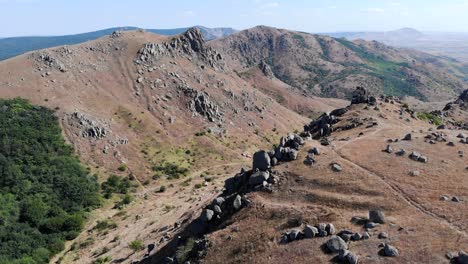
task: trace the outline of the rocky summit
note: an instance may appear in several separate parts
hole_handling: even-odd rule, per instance
[[[1,132],[0,170],[3,174],[0,197],[4,206],[0,214],[0,258],[15,263],[184,263],[466,263],[468,248],[468,132],[468,89],[457,62],[444,57],[392,47],[374,41],[350,40],[262,26],[258,26],[209,40],[198,26],[168,37],[141,30],[120,30],[92,41],[34,51],[0,62]],[[19,234],[29,237],[41,236],[37,246],[16,247]],[[48,131],[42,125],[50,123],[56,124]],[[44,121],[31,124],[30,117]],[[47,114],[35,116],[39,110]]]

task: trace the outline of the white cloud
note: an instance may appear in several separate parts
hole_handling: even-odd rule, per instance
[[[260,7],[264,9],[275,8],[279,6],[279,3],[275,2],[269,2],[264,4]]]
[[[384,13],[385,11],[384,9],[380,8],[368,8],[364,10],[365,12],[372,13]]]
[[[190,17],[195,16],[196,12],[195,14],[195,11],[191,10],[187,10],[183,12],[183,15],[187,17]]]

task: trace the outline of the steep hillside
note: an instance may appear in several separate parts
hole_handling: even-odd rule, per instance
[[[22,54],[26,52],[57,46],[79,44],[88,41],[97,39],[110,34],[117,30],[124,31],[139,30],[135,27],[118,27],[114,28],[104,29],[98,31],[72,35],[58,36],[34,36],[20,37],[0,38],[0,61]],[[200,29],[206,39],[209,40],[229,35],[235,32],[235,30],[231,28],[211,28],[200,26],[195,26]],[[177,28],[173,29],[146,29],[146,31],[156,34],[170,36],[180,34],[188,30],[190,28]]]
[[[270,66],[275,76],[281,80],[307,93],[327,97],[349,98],[350,94],[356,86],[366,86],[372,93],[402,96],[413,96],[423,100],[437,100],[448,99],[459,93],[467,84],[462,80],[467,76],[456,62],[419,52],[393,48],[376,42],[353,42],[343,39],[336,39],[329,37],[260,26],[254,28],[242,31],[224,38],[218,39],[210,42],[211,46],[226,53],[233,68],[240,73],[244,72],[264,61]]]
[[[166,37],[138,31],[119,32],[96,40],[78,45],[41,50],[0,62],[0,98],[22,97],[55,110],[68,141],[93,173],[97,174],[100,182],[105,182],[103,190],[106,197],[103,207],[89,215],[85,230],[53,261],[91,263],[106,253],[114,259],[127,259],[132,252],[129,243],[133,241],[148,243],[167,238],[168,228],[178,230],[174,223],[191,214],[219,191],[225,177],[249,162],[249,158],[254,150],[271,145],[288,131],[301,128],[308,119],[265,93],[266,86],[261,90],[237,76],[231,69],[224,55],[205,45],[200,30],[194,29],[175,37]],[[308,106],[308,111],[318,113],[345,105],[345,101],[304,97],[302,103]]]
[[[140,263],[245,263],[376,263],[465,263],[468,257],[466,253],[468,242],[468,177],[467,160],[464,154],[468,149],[465,135],[460,141],[460,131],[436,127],[421,119],[405,105],[390,97],[370,98],[364,89],[358,89],[353,95],[353,105],[323,115],[305,126],[300,135],[289,135],[282,138],[274,148],[256,152],[252,160],[251,170],[242,170],[226,182],[224,191],[205,206],[191,222],[169,242],[158,242],[154,254],[142,259]]]

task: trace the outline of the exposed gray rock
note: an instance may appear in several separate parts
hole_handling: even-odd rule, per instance
[[[458,255],[457,260],[459,264],[468,264],[468,254],[463,251],[460,251]]]
[[[357,87],[353,93],[352,92],[352,97],[351,104],[359,104],[368,103],[369,96],[367,91],[365,88],[361,87]]]
[[[304,229],[304,234],[305,238],[313,238],[318,235],[318,231],[319,232],[317,228],[313,226],[307,225],[306,225]]]
[[[341,250],[346,250],[348,249],[348,245],[347,244],[341,237],[337,236],[333,236],[326,242],[326,246],[331,252],[336,253],[340,251]]]
[[[385,223],[385,217],[384,213],[380,210],[370,210],[369,213],[369,221],[371,222],[378,223],[382,224]]]
[[[408,141],[412,140],[412,135],[413,134],[409,133],[404,136],[403,140]]]
[[[268,181],[269,177],[269,172],[267,171],[257,171],[250,176],[249,181],[249,185],[254,185],[252,186],[263,184],[263,182]]]
[[[301,237],[301,233],[300,231],[295,229],[290,231],[288,236],[290,241],[294,241],[300,239]]]
[[[242,199],[240,195],[237,195],[234,200],[233,203],[233,207],[236,209],[234,210],[239,210],[241,208],[242,204]]]
[[[372,222],[368,222],[363,226],[367,229],[372,229],[379,225],[379,224]]]
[[[336,172],[340,172],[342,171],[342,167],[338,164],[337,163],[333,163],[332,166],[332,170]]]
[[[328,234],[329,235],[334,235],[336,232],[336,230],[333,224],[331,223],[327,223],[329,224],[326,224],[325,230]]]
[[[385,152],[390,153],[394,152],[393,151],[393,147],[392,149],[391,145],[387,145],[386,150],[385,148]]]
[[[191,97],[187,105],[188,107],[193,113],[197,113],[207,118],[210,122],[223,121],[223,114],[219,109],[217,105],[211,101],[207,93],[206,92],[202,92],[187,88],[184,92],[186,96]]]
[[[223,212],[222,211],[220,207],[221,206],[215,205],[213,208],[214,212],[219,215]]]
[[[379,232],[378,238],[380,239],[384,239],[388,238],[388,233],[386,232],[381,232],[380,234]]]
[[[357,264],[359,259],[357,255],[352,252],[349,252],[346,257],[347,262],[350,264]]]
[[[388,244],[385,244],[383,249],[386,256],[391,257],[395,257],[399,255],[399,254],[398,250],[394,247]]]
[[[397,153],[396,151],[396,155],[399,156],[404,156],[406,154],[406,150],[402,149],[400,149]]]
[[[257,169],[263,171],[267,171],[271,166],[271,160],[269,154],[265,151],[262,150],[255,153],[254,152],[253,159],[253,163],[252,167],[253,171],[256,171]]]
[[[352,235],[351,240],[354,241],[358,241],[362,239],[362,238],[361,234],[357,233],[356,233]]]
[[[205,209],[202,214],[201,218],[203,222],[207,222],[211,221],[214,215],[214,211],[209,209]]]
[[[222,197],[218,197],[214,199],[213,204],[216,205],[221,206],[225,201],[226,200]]]

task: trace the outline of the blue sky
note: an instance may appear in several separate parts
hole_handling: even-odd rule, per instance
[[[0,37],[27,35],[56,35],[86,32],[116,26],[135,26],[145,28],[170,28],[203,25],[211,27],[223,26],[244,29],[260,24],[309,32],[365,31],[377,31],[397,29],[403,27],[411,27],[425,31],[445,31],[468,32],[468,0],[322,0],[191,0],[152,0],[73,0],[0,0]]]

